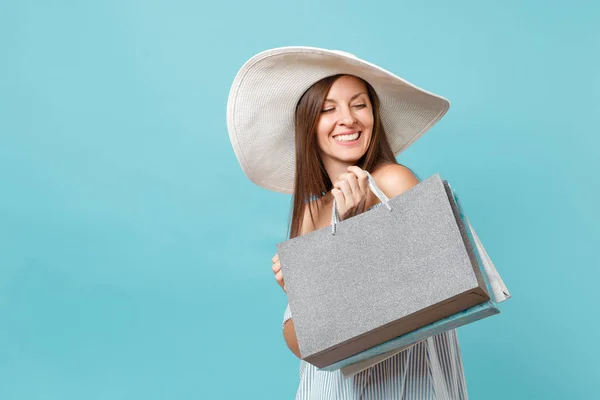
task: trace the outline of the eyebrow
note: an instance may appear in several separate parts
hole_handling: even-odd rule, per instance
[[[351,97],[350,101],[352,101],[358,97],[363,94],[366,94],[366,92],[360,92]],[[327,99],[324,100],[324,102],[336,102],[335,100],[327,98]]]

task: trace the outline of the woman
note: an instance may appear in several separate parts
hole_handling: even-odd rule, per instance
[[[289,237],[294,237],[327,227],[330,223],[333,199],[337,203],[340,220],[350,218],[377,206],[378,200],[369,190],[366,171],[370,172],[377,184],[390,199],[419,183],[417,177],[407,168],[397,163],[395,156],[413,142],[442,117],[448,108],[447,100],[427,92],[378,67],[345,53],[321,49],[292,47],[269,50],[254,57],[243,66],[233,84],[228,103],[228,126],[231,140],[242,167],[252,181],[268,189],[294,194]],[[321,371],[304,361],[300,360],[300,383],[296,399],[466,399],[467,395],[459,347],[455,331],[449,331],[426,340],[350,378],[344,378],[340,371]],[[283,333],[289,349],[300,358],[291,312],[288,305],[284,316]],[[285,282],[278,256],[274,255],[272,268],[277,282],[285,290]]]

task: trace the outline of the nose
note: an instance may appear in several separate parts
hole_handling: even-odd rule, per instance
[[[348,126],[352,126],[356,122],[356,118],[353,114],[351,109],[347,107],[340,107],[339,123],[342,125]]]

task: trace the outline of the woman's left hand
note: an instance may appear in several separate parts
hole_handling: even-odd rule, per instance
[[[359,214],[365,211],[366,202],[369,190],[367,173],[357,166],[350,166],[347,173],[341,174],[333,185],[332,194],[336,200],[340,221]]]

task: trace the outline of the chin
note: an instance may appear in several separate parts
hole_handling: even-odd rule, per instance
[[[361,152],[363,153],[359,153],[350,155],[351,154],[340,155],[337,157],[340,161],[348,163],[354,164],[360,160],[366,153],[367,152]]]

